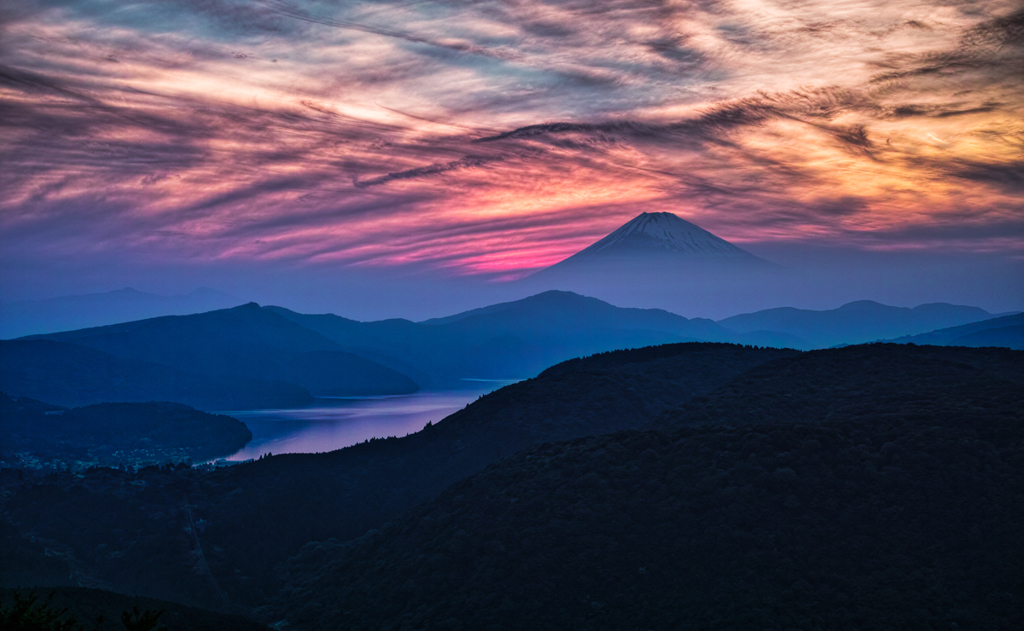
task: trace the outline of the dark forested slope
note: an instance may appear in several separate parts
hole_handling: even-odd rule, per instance
[[[1005,400],[1017,391],[1016,400],[1024,411],[1024,353],[1002,348],[983,348],[979,349],[885,344],[873,344],[807,352],[753,369],[706,396],[694,398],[676,409],[664,412],[653,425],[666,431],[682,425],[707,424],[735,426],[800,421],[856,421],[880,417],[890,417],[935,421],[960,418],[973,414],[992,413],[992,400]]]
[[[241,616],[209,611],[173,602],[142,597],[129,596],[105,590],[79,587],[59,587],[53,588],[19,589],[0,589],[0,607],[10,613],[15,607],[16,598],[32,602],[29,609],[42,610],[52,613],[65,612],[56,619],[68,625],[65,631],[73,631],[80,627],[85,631],[126,631],[127,625],[123,623],[122,616],[129,613],[135,621],[144,615],[159,612],[155,629],[162,631],[269,631],[269,627]],[[30,617],[25,615],[21,622],[27,622]]]
[[[79,469],[94,465],[109,466],[151,464],[188,460],[199,462],[235,453],[252,439],[252,434],[242,422],[226,416],[208,414],[180,404],[161,402],[133,403],[106,403],[65,410],[26,398],[13,398],[0,391],[0,462],[9,467],[30,466],[25,460],[31,457],[39,467],[47,464],[61,468]]]
[[[599,355],[558,365],[534,379],[510,386],[484,397],[441,422],[409,437],[373,441],[331,453],[280,455],[206,474],[197,471],[149,469],[131,475],[103,470],[86,473],[81,480],[58,478],[43,481],[8,479],[3,511],[20,530],[58,543],[81,574],[122,589],[127,584],[143,593],[214,607],[221,601],[220,590],[247,604],[263,603],[278,587],[274,568],[310,540],[356,538],[498,459],[542,442],[646,426],[654,415],[699,394],[704,394],[754,366],[797,353],[720,344],[679,344]],[[194,542],[188,533],[186,504],[202,525]],[[196,562],[200,541],[213,577]],[[75,514],[79,527],[72,528],[62,515]],[[196,573],[204,580],[185,580]]]
[[[705,407],[694,406],[695,424],[670,433],[630,431],[545,445],[503,461],[450,488],[437,499],[357,541],[310,543],[288,565],[290,582],[274,603],[273,612],[299,629],[565,629],[892,629],[1016,629],[1024,618],[1024,544],[1018,534],[1024,521],[1024,408],[1020,386],[1024,353],[1004,351],[989,355],[968,349],[920,349],[874,345],[778,360],[754,369],[712,395],[734,427],[716,425]],[[742,414],[776,388],[786,403],[766,423]],[[952,387],[940,404],[949,403],[988,382],[972,401],[944,412],[932,398]],[[675,423],[685,425],[684,407],[672,413]]]
[[[712,389],[753,366],[797,353],[793,351],[746,348],[732,345],[691,343],[608,353],[562,364],[533,379],[495,391],[438,423],[408,437],[373,441],[323,455],[287,454],[217,472],[206,479],[211,488],[232,489],[202,508],[210,523],[204,536],[223,550],[224,566],[239,568],[246,577],[267,576],[270,569],[309,540],[332,538],[347,539],[359,536],[422,501],[432,497],[454,482],[479,471],[494,461],[543,442],[646,426],[655,414]],[[248,597],[258,600],[262,593],[253,591]],[[277,519],[280,514],[290,515],[287,520]]]

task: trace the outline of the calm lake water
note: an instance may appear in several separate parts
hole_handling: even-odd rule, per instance
[[[370,438],[401,436],[421,430],[427,422],[437,422],[487,393],[514,382],[493,380],[467,380],[467,388],[457,390],[417,392],[409,395],[339,398],[319,398],[312,404],[303,408],[250,410],[222,413],[243,421],[253,434],[253,439],[240,451],[226,458],[229,462],[256,458],[269,452],[274,454],[327,452],[362,442]]]

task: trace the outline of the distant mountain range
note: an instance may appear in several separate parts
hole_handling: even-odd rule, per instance
[[[786,307],[733,316],[718,321],[719,325],[736,332],[760,336],[770,339],[773,334],[786,334],[796,348],[807,349],[828,347],[839,344],[855,344],[932,331],[937,329],[985,320],[995,316],[984,310],[976,307],[937,303],[921,305],[915,308],[895,307],[864,300],[848,303],[836,309],[819,311]]]
[[[410,375],[431,387],[453,387],[465,378],[520,379],[535,375],[548,366],[570,358],[609,350],[683,341],[727,341],[732,335],[710,320],[686,318],[660,310],[631,309],[615,307],[602,301],[568,292],[551,291],[520,300],[417,323],[404,320],[390,320],[362,323],[331,315],[303,315],[276,306],[267,309],[321,334],[347,349]]]
[[[1015,314],[1000,317],[996,317],[964,325],[945,328],[927,333],[896,338],[890,341],[898,343],[912,343],[922,345],[961,346],[973,347],[996,346],[1024,350],[1024,314]]]
[[[753,253],[669,212],[642,213],[587,247],[557,263],[507,285],[521,296],[551,290],[566,290],[618,304],[649,308],[659,308],[690,317],[711,317],[717,321],[739,313],[747,313],[783,305],[807,304],[816,307],[846,303],[855,298],[870,298],[887,302],[899,296],[919,302],[934,302],[933,293],[923,290],[941,273],[912,257],[887,260],[884,256],[835,252],[823,244],[806,243],[790,247],[761,243]],[[746,334],[770,329],[772,336],[759,335],[751,343],[787,344],[804,348],[815,348],[840,343],[835,336],[781,323],[771,327],[737,330]],[[903,330],[904,323],[917,333],[967,323],[981,318],[928,322],[929,313],[916,312],[912,317],[898,316],[892,331]],[[866,329],[855,341],[912,335],[911,330],[892,334],[880,329],[878,337],[870,337],[875,331]],[[783,264],[754,255],[775,251]],[[915,317],[921,319],[921,326],[912,323]],[[970,305],[973,299],[959,298]],[[777,334],[794,335],[788,339]]]
[[[8,339],[27,335],[63,331],[168,315],[181,315],[197,313],[236,306],[245,302],[228,294],[209,288],[198,288],[186,294],[169,296],[143,292],[130,288],[125,288],[109,292],[66,296],[40,300],[0,303],[0,339]]]
[[[736,316],[717,322],[705,319],[689,319],[662,310],[619,308],[597,299],[562,291],[549,291],[531,297],[416,323],[399,319],[363,323],[331,314],[311,315],[252,303],[235,308],[185,316],[169,316],[0,342],[0,390],[61,405],[74,406],[111,401],[170,400],[206,410],[291,407],[311,401],[313,396],[375,395],[408,393],[420,388],[455,388],[472,379],[514,380],[530,377],[559,361],[610,350],[687,341],[731,342],[802,350],[892,338],[906,342],[1022,347],[1020,316],[997,317],[976,307],[934,304],[909,309],[862,301],[825,311],[780,308]],[[903,338],[927,333],[932,337]]]

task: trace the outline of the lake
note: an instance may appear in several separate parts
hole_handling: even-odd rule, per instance
[[[242,461],[268,454],[330,452],[377,437],[402,436],[420,431],[427,422],[437,422],[483,395],[514,382],[502,380],[466,380],[467,385],[464,389],[439,391],[424,391],[406,395],[366,397],[318,398],[311,405],[292,409],[269,409],[222,412],[244,422],[253,434],[253,439],[240,451],[225,459],[229,461]]]

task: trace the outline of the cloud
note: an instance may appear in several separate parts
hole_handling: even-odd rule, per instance
[[[705,0],[677,5],[657,2],[439,2],[352,4],[289,1],[179,0],[167,3],[88,0],[67,5],[30,0],[4,14],[0,84],[0,246],[24,251],[93,253],[106,248],[171,259],[327,261],[365,265],[417,264],[471,272],[525,269],[557,261],[644,210],[672,210],[733,241],[823,239],[900,247],[937,247],[963,224],[957,245],[1022,252],[1024,241],[1004,216],[1024,208],[1020,153],[1024,143],[1023,12],[1008,12],[998,0],[905,6],[870,0],[751,5]]]
[[[354,182],[356,187],[361,188],[386,184],[398,180],[423,178],[481,166],[500,159],[500,157],[490,157],[467,156],[467,157],[442,164],[436,164],[407,170]]]

